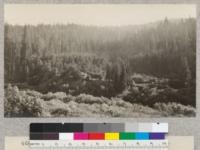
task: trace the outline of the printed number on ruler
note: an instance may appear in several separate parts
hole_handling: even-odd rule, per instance
[[[112,140],[114,141],[48,141],[44,140],[46,141],[31,141],[29,147],[30,145],[30,150],[77,150],[81,149],[98,150],[114,150],[116,149],[121,150],[125,149],[132,150],[168,150],[168,141],[166,140],[152,140],[142,141],[138,140],[134,141],[130,140],[116,141]]]

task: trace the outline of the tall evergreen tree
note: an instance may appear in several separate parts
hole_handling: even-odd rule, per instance
[[[22,82],[27,80],[27,65],[26,60],[27,62],[26,58],[27,60],[27,48],[28,50],[27,41],[27,26],[25,25],[23,29],[23,34],[21,43],[22,43],[21,49],[20,52],[20,68],[21,66],[20,71],[20,81]]]

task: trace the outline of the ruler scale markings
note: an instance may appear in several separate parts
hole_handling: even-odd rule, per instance
[[[167,149],[168,145],[168,141],[166,140],[162,140],[156,141],[158,140],[150,141],[130,141],[120,142],[115,140],[113,141],[103,141],[99,142],[95,141],[91,141],[85,142],[83,139],[83,141],[76,142],[78,141],[70,142],[51,141],[31,141],[30,147],[31,149],[32,150],[35,148],[48,148],[53,149],[51,148],[56,148],[60,149],[63,148],[70,149],[68,148],[81,149],[104,149],[116,149],[114,148],[127,149],[138,148],[142,150],[147,148],[160,149]],[[71,143],[70,145],[67,143]]]

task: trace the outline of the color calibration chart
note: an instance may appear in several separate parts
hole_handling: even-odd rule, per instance
[[[168,123],[139,123],[135,124],[131,123],[123,124],[125,123],[88,123],[84,124],[80,123],[63,123],[65,124],[57,123],[34,123],[30,125],[30,139],[29,148],[32,150],[50,149],[57,150],[87,149],[96,150],[96,149],[101,150],[107,149],[108,150],[118,149],[141,150],[168,150],[168,141],[166,138],[168,131]]]

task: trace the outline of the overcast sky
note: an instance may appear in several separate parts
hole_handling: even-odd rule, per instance
[[[149,4],[144,5],[134,4],[117,4],[113,5],[105,4],[98,5],[92,4],[76,4],[72,5],[66,4],[6,4],[5,7],[5,19],[4,17],[6,23],[23,25],[28,24],[36,25],[41,23],[46,24],[57,24],[55,23],[64,24],[72,23],[79,24],[89,25],[110,26],[132,25],[139,24],[143,24],[160,20],[164,19],[165,17],[172,18],[181,18],[196,17],[196,6],[189,4],[185,5],[175,4],[161,4],[163,5],[157,4],[153,4],[155,5]]]

